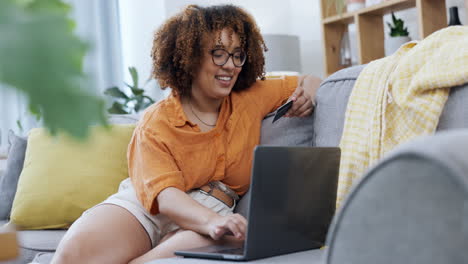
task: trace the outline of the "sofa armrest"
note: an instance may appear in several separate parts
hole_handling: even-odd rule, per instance
[[[453,171],[455,176],[460,177],[460,180],[468,180],[468,157],[467,153],[468,147],[468,129],[453,129],[455,130],[442,131],[430,136],[424,136],[402,145],[391,152],[380,163],[401,157],[403,155],[414,155],[440,163],[440,165],[445,166]],[[372,169],[376,169],[377,166]]]
[[[468,129],[442,132],[435,135],[419,138],[396,149],[370,170],[355,186],[334,219],[327,240],[329,247],[326,263],[357,263],[361,264],[374,263],[468,263],[468,256],[465,252],[468,241],[468,157],[465,152],[468,148]]]

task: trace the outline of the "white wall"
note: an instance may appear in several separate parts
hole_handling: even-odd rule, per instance
[[[311,1],[295,0],[289,0],[290,8],[291,12],[289,18],[291,22],[291,34],[296,35],[300,37],[302,72],[306,74],[312,74],[324,78],[324,62],[321,24],[320,19],[321,15],[320,10],[320,1],[316,0]]]
[[[159,0],[119,0],[119,7],[122,43],[123,65],[125,74],[124,79],[127,83],[131,83],[131,78],[128,72],[128,67],[132,66],[136,67],[140,76],[140,86],[143,86],[144,82],[150,77],[152,67],[151,56],[150,56],[154,31],[159,27],[166,18],[165,11],[165,1]],[[150,96],[156,99],[161,98],[161,92],[154,81],[146,85],[145,89]]]
[[[255,0],[257,1],[247,0],[165,0],[166,4],[166,15],[169,17],[182,10],[187,4],[195,4],[203,6],[218,4],[233,4],[241,7],[245,9],[254,16],[258,25],[260,28],[262,33],[283,34],[288,34],[291,30],[291,25],[290,16],[291,10],[289,1],[279,0]]]

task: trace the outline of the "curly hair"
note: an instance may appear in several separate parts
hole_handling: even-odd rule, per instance
[[[152,76],[157,79],[162,89],[169,87],[176,91],[180,96],[190,96],[192,82],[201,64],[204,54],[203,39],[228,28],[232,34],[236,33],[240,39],[241,47],[247,54],[246,61],[233,88],[233,92],[247,89],[259,78],[263,80],[265,75],[264,68],[265,61],[263,51],[267,51],[262,35],[252,16],[242,9],[232,5],[221,5],[205,7],[194,5],[189,5],[180,13],[167,20],[156,32],[154,36],[152,52],[153,65]]]

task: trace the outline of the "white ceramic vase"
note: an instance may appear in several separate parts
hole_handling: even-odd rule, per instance
[[[382,0],[366,0],[365,6],[368,7],[374,5],[379,4],[384,1]]]
[[[365,7],[365,3],[363,2],[351,2],[353,3],[348,3],[346,7],[347,11],[347,12],[351,12],[356,11]]]
[[[412,40],[410,38],[409,36],[399,36],[397,37],[390,37],[386,39],[385,44],[385,55],[388,56],[392,54],[396,51],[404,44]]]

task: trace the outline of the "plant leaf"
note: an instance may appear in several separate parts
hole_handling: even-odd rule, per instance
[[[114,102],[112,106],[108,109],[108,113],[113,114],[128,114],[130,113],[126,111],[124,105],[117,102]]]
[[[138,112],[144,108],[142,108],[143,106],[143,99],[144,99],[142,95],[136,95],[138,96],[134,96],[136,97],[134,98],[136,102],[134,108],[135,112]]]
[[[22,124],[20,120],[17,120],[16,123],[20,132],[22,133],[23,132],[23,128]]]
[[[67,13],[71,11],[71,7],[67,4],[59,0],[44,0],[46,1],[40,0],[31,0],[27,2],[26,2],[24,6],[27,10],[35,12],[37,11],[44,10],[48,12],[56,12],[59,14],[63,13]]]
[[[144,95],[143,97],[147,99],[148,99],[148,101],[152,104],[155,102],[151,97]]]
[[[130,87],[131,89],[136,88],[134,89],[138,88],[138,73],[135,67],[129,67],[129,71],[131,75],[133,82],[133,87],[134,88]]]
[[[109,96],[117,98],[128,99],[129,97],[117,87],[113,87],[106,89],[104,92],[105,95],[109,95]]]
[[[143,95],[144,91],[143,89],[136,88],[132,88],[132,91],[134,95],[139,96]]]
[[[133,89],[133,86],[125,82],[124,83],[128,88]]]
[[[0,82],[12,87],[22,92],[27,96],[30,108],[41,114],[45,125],[52,134],[62,130],[76,137],[82,138],[87,135],[89,125],[98,123],[106,124],[103,99],[96,96],[91,91],[83,87],[90,87],[82,70],[83,59],[88,46],[74,35],[71,26],[72,22],[68,17],[69,6],[59,0],[37,0],[29,2],[26,8],[12,0],[0,0],[0,59]],[[59,8],[59,6],[68,6],[67,8]]]
[[[147,103],[143,103],[142,108],[143,109],[145,109],[154,103],[150,101],[145,102]]]
[[[143,110],[143,104],[141,102],[137,102],[134,107],[135,114],[136,113],[138,113],[142,108]]]
[[[408,36],[409,34],[406,27],[404,27],[404,22],[402,19],[398,18],[397,19],[395,15],[392,11],[392,15],[393,25],[387,22],[388,27],[389,25],[390,31],[390,36],[394,37],[401,36]]]

